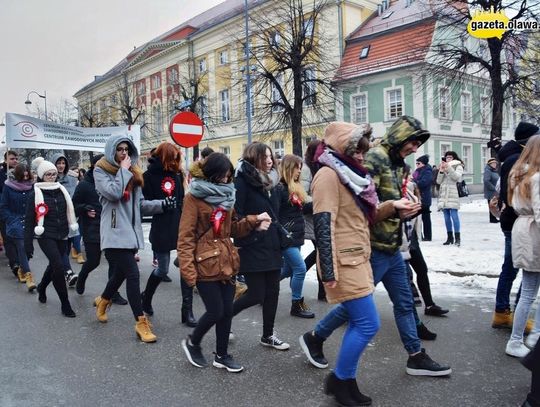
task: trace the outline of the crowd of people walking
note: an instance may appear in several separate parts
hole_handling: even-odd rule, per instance
[[[93,157],[88,172],[72,172],[65,154],[53,154],[49,161],[40,156],[31,163],[19,163],[15,151],[7,151],[0,173],[0,230],[12,273],[43,303],[47,303],[47,287],[52,281],[64,317],[77,317],[69,301],[69,286],[79,295],[85,295],[87,278],[102,262],[102,251],[108,264],[108,281],[93,302],[98,322],[109,322],[111,304],[129,305],[135,320],[135,333],[142,342],[151,343],[158,339],[150,318],[161,311],[152,305],[160,284],[168,279],[172,251],[181,276],[181,322],[194,329],[180,342],[189,363],[198,368],[209,366],[201,344],[208,331],[215,326],[215,354],[211,365],[237,374],[245,368],[228,350],[233,318],[246,309],[261,304],[262,322],[259,345],[283,352],[292,346],[275,332],[281,280],[289,279],[291,317],[315,318],[302,291],[306,274],[315,264],[319,282],[318,298],[334,305],[310,330],[299,336],[300,346],[310,363],[321,370],[329,366],[324,353],[325,340],[340,326],[346,325],[334,369],[325,377],[324,390],[343,406],[366,406],[373,402],[357,385],[357,370],[363,351],[379,330],[380,322],[373,294],[378,283],[382,282],[392,303],[396,325],[407,356],[406,373],[416,376],[450,376],[452,367],[435,361],[425,352],[421,340],[434,340],[437,335],[426,328],[416,310],[414,272],[427,316],[444,317],[450,312],[433,302],[426,262],[421,251],[422,241],[433,241],[431,215],[433,184],[440,185],[436,207],[443,212],[447,235],[444,245],[461,246],[459,187],[466,167],[455,151],[446,151],[439,165],[432,169],[427,154],[417,157],[415,172],[405,163],[431,136],[414,117],[402,116],[375,142],[369,124],[329,123],[323,138],[309,144],[304,158],[289,154],[277,159],[269,146],[258,141],[248,144],[235,168],[226,155],[209,151],[184,172],[180,148],[165,141],[151,151],[145,173],[139,166],[139,152],[129,136],[112,136],[106,142],[104,153]],[[505,239],[505,256],[498,287],[493,327],[513,329],[505,353],[524,358],[534,374],[527,405],[540,406],[538,347],[540,310],[531,322],[527,318],[540,286],[540,135],[536,126],[521,122],[514,140],[500,149],[498,159],[490,158],[484,171],[484,196],[490,204],[497,198],[500,214],[490,213],[489,221],[502,226]],[[149,238],[155,262],[142,291],[137,253],[144,249],[143,216],[152,216]],[[523,268],[523,280],[514,315],[510,306],[510,290],[519,268]],[[197,321],[193,312],[193,295],[195,287],[206,309]],[[32,260],[36,241],[48,263],[43,271]],[[306,239],[313,241],[314,251],[303,259],[301,247]],[[79,274],[74,273],[69,258],[83,265]],[[127,300],[118,291],[125,281]],[[239,278],[248,286],[240,290]]]

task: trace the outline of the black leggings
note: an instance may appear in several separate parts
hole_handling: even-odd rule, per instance
[[[64,274],[63,257],[67,252],[67,240],[58,240],[43,238],[37,239],[39,245],[49,262],[49,264],[45,271],[41,281],[40,285],[44,290],[52,280],[52,282],[55,289],[62,304],[67,303],[68,301],[68,294]]]
[[[80,275],[87,275],[99,266],[101,258],[101,249],[99,243],[85,243],[86,257],[87,257],[86,261],[83,265],[79,274]],[[111,276],[109,274],[109,279]]]
[[[204,282],[197,282],[197,288],[206,308],[206,313],[201,316],[192,334],[191,340],[193,344],[200,344],[204,335],[215,325],[216,339],[216,351],[217,355],[222,356],[227,355],[229,336],[233,314],[233,301],[235,290],[235,285],[228,281],[224,282],[220,281]]]
[[[6,229],[6,225],[4,221],[0,221],[0,232],[2,236],[5,252],[7,257],[9,261],[9,266],[13,269],[18,263],[18,258],[17,249],[12,239],[7,236]]]
[[[417,278],[418,288],[421,294],[424,301],[425,306],[428,307],[434,305],[431,293],[427,266],[421,251],[411,248],[410,253],[411,257],[409,261],[411,268],[416,272]]]
[[[112,272],[112,276],[109,280],[104,291],[103,290],[102,297],[109,301],[122,284],[125,279],[126,282],[126,291],[129,303],[136,321],[139,317],[144,315],[142,308],[140,290],[140,278],[138,266],[134,256],[137,251],[133,249],[105,249],[105,256],[109,264],[109,268]]]
[[[247,292],[234,302],[233,307],[233,315],[236,315],[245,309],[258,304],[262,304],[263,320],[263,336],[266,337],[273,335],[274,322],[277,309],[280,285],[280,276],[281,270],[273,270],[264,272],[250,272],[244,274],[248,288]]]

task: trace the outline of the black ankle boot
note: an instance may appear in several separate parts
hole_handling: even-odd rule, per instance
[[[46,293],[46,289],[40,282],[37,287],[36,289],[38,294],[38,301],[41,303],[46,303],[47,301]]]
[[[350,394],[353,400],[356,401],[358,406],[370,406],[372,403],[372,399],[368,396],[361,393],[358,387],[358,385],[356,379],[347,379],[347,382]]]
[[[80,295],[84,294],[85,288],[85,283],[88,276],[88,273],[85,273],[81,272],[78,277],[75,288],[77,293]]]
[[[437,336],[437,334],[430,331],[428,329],[423,323],[420,323],[420,325],[417,325],[417,334],[419,339],[424,340],[435,340]]]
[[[460,247],[460,234],[461,233],[457,232],[455,234],[455,245],[459,247]]]
[[[447,232],[447,238],[446,242],[443,243],[443,245],[449,245],[454,243],[454,239],[453,234],[452,232]]]
[[[77,316],[71,307],[69,301],[65,301],[67,302],[63,302],[61,306],[61,311],[64,316],[69,318],[73,318]]]
[[[349,383],[345,380],[339,380],[332,371],[325,380],[324,392],[328,395],[333,395],[335,400],[342,406],[356,406],[361,405],[352,398],[349,388]]]
[[[304,298],[302,298],[298,300],[292,300],[291,310],[290,311],[290,315],[302,318],[314,318],[315,316],[313,312],[311,312],[304,302]]]
[[[147,284],[144,292],[141,293],[142,305],[143,310],[146,314],[151,316],[154,312],[151,304],[153,296],[158,286],[162,280],[157,276],[153,273],[151,273],[147,282]]]
[[[192,309],[193,295],[193,287],[188,286],[182,278],[181,281],[182,301],[181,318],[181,322],[189,327],[197,327],[197,321],[194,316]]]

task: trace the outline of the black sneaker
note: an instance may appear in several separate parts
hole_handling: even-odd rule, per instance
[[[162,281],[165,282],[172,282],[172,279],[166,275],[162,277]]]
[[[430,331],[429,330],[423,323],[420,323],[420,325],[417,325],[417,334],[419,339],[424,340],[435,340],[437,336],[437,334]]]
[[[437,305],[434,304],[425,308],[425,315],[436,316],[443,316],[443,315],[448,313],[450,311],[446,309],[443,309]]]
[[[324,341],[320,337],[316,335],[314,331],[307,332],[299,338],[300,345],[302,349],[307,357],[310,363],[315,367],[323,369],[328,367],[328,362],[323,353],[323,345]]]
[[[75,286],[79,276],[71,271],[67,273],[65,277],[66,279],[66,281],[69,287],[73,287]]]
[[[238,363],[234,361],[233,357],[229,354],[222,356],[216,354],[213,362],[213,366],[217,368],[225,368],[228,372],[237,373],[244,371],[244,367]]]
[[[261,337],[260,341],[261,345],[274,348],[274,349],[281,350],[288,350],[291,346],[287,343],[282,341],[274,335],[270,335],[272,336],[265,337]]]
[[[201,345],[195,345],[191,343],[191,335],[188,335],[187,339],[182,340],[181,344],[184,351],[190,363],[194,366],[200,368],[207,368],[208,364],[202,353]]]
[[[425,349],[422,348],[420,353],[414,355],[410,355],[407,362],[406,372],[410,375],[421,376],[446,376],[452,374],[452,369],[448,366],[442,366],[433,360],[425,353]]]

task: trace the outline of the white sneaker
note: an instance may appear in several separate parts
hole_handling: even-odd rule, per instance
[[[524,357],[528,354],[530,350],[525,345],[522,341],[518,340],[514,340],[510,339],[507,344],[506,349],[506,354],[515,357],[520,358]]]
[[[528,335],[525,341],[525,345],[529,348],[531,349],[534,348],[540,336],[540,332],[535,332],[537,333],[532,333]]]

